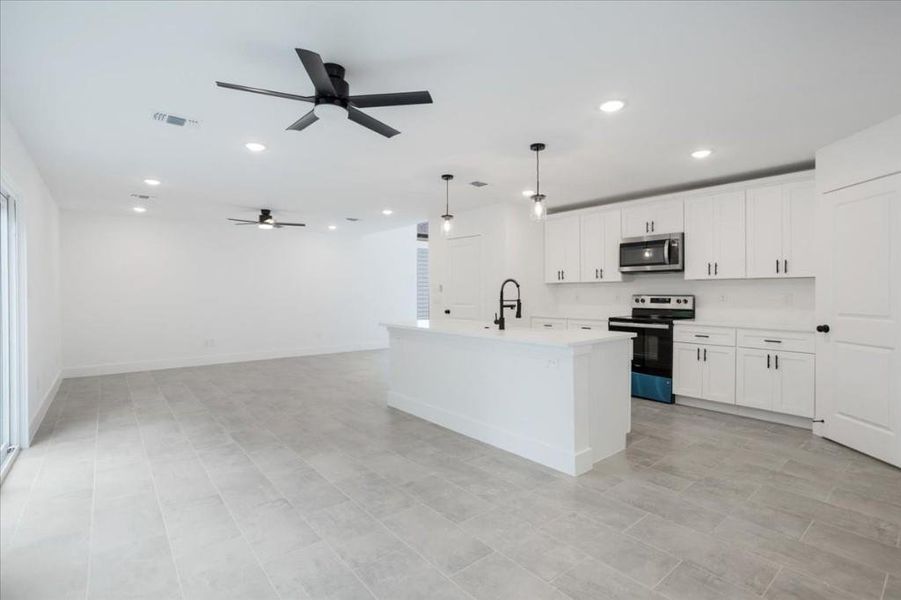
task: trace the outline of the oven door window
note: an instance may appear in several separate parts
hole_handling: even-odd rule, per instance
[[[620,266],[658,266],[668,264],[667,249],[668,241],[664,240],[655,242],[639,242],[625,243],[620,245]]]

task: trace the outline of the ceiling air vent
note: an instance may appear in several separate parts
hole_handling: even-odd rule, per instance
[[[485,182],[484,182],[476,180],[469,183],[469,185],[473,186],[474,187],[479,188],[489,185]]]
[[[144,194],[137,193],[133,193],[129,195],[133,198],[141,200],[147,200],[155,198],[155,196]]]
[[[354,217],[346,217],[346,220],[350,222],[357,222],[361,219]]]
[[[171,125],[182,127],[184,126],[199,127],[199,122],[196,120],[161,112],[157,112],[153,114],[153,119]]]

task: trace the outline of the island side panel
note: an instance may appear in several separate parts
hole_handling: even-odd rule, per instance
[[[577,397],[577,423],[583,422],[581,410],[587,410],[587,420],[590,424],[587,445],[582,445],[581,431],[577,443],[580,467],[584,468],[584,459],[592,464],[625,449],[627,433],[631,430],[631,370],[632,342],[630,338],[601,344],[593,345],[583,364],[588,364],[587,373],[578,367],[576,373],[576,381],[587,380],[588,386],[577,385],[577,389],[588,389],[587,400]]]
[[[388,405],[568,474],[577,474],[575,450],[574,357],[572,347],[534,345],[450,335],[426,331],[422,332],[390,328],[390,365]]]

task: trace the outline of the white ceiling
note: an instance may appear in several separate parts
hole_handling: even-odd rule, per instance
[[[501,201],[529,204],[520,192],[534,185],[534,157],[528,143],[543,140],[542,185],[552,207],[636,191],[809,160],[818,147],[901,112],[901,2],[618,3],[462,2],[327,3],[155,2],[2,2],[0,93],[3,105],[39,165],[56,199],[67,208],[129,214],[131,192],[146,192],[145,176],[161,179],[150,213],[167,217],[221,219],[268,206],[319,227],[350,215],[362,218],[361,229],[408,224],[443,207],[441,172],[455,173],[451,209]],[[403,133],[388,140],[350,122],[320,122],[300,133],[284,129],[310,108],[308,104],[220,89],[212,82],[220,80],[308,95],[312,87],[292,48],[305,47],[345,66],[353,94],[429,89],[434,105],[366,109]],[[159,110],[200,120],[199,129],[170,127],[150,119]],[[624,98],[629,105],[617,115],[600,114],[596,105],[609,98]],[[268,144],[268,151],[254,156],[242,147],[250,139]],[[715,154],[704,162],[690,158],[689,151],[710,146]],[[491,184],[479,190],[463,184],[478,179]],[[387,205],[396,211],[389,219],[379,213]]]

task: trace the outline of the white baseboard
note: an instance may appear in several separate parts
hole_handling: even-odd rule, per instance
[[[388,391],[388,406],[398,409],[461,434],[475,439],[564,473],[575,476],[590,470],[593,462],[591,447],[576,454],[549,445],[539,440],[527,438],[496,426],[436,407],[393,391]]]
[[[742,406],[709,401],[700,399],[677,395],[676,404],[746,417],[810,430],[812,426],[812,419]]]
[[[140,361],[64,367],[63,378],[107,375],[156,370],[224,364],[306,356],[383,349],[387,348],[387,342],[366,343],[304,348],[300,349],[267,351],[233,354],[206,355],[202,356],[144,360]]]
[[[28,423],[28,429],[24,446],[29,447],[33,439],[48,411],[58,391],[63,378],[63,373],[60,372],[48,392],[44,397],[38,410]]]

